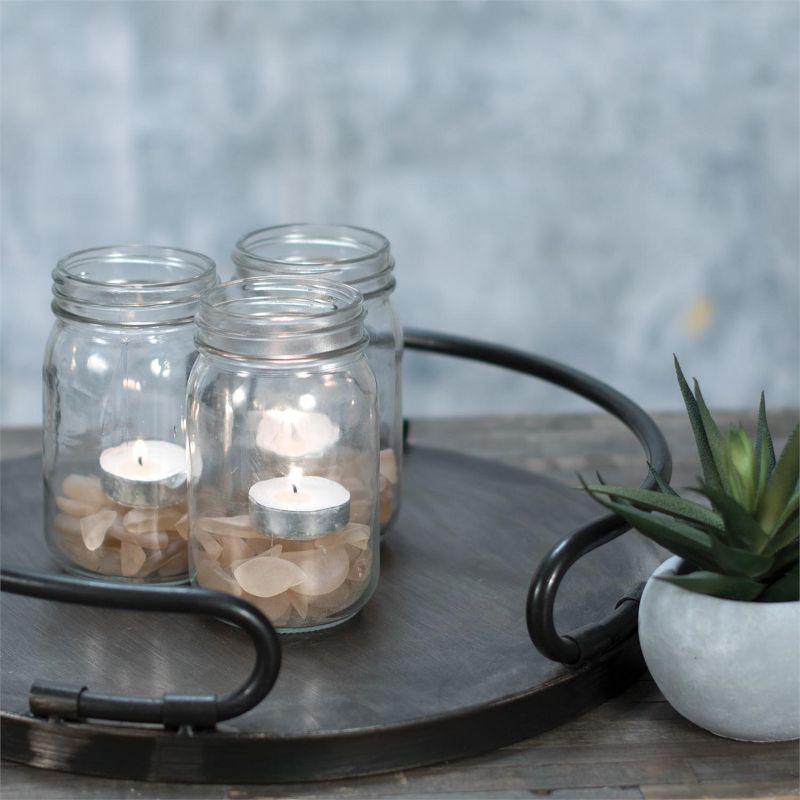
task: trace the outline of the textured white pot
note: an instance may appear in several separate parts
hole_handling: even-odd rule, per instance
[[[689,591],[660,580],[656,576],[674,573],[681,561],[673,557],[661,565],[649,580],[644,590],[639,609],[639,635],[644,658],[656,684],[673,707],[690,721],[718,735],[747,741],[774,741],[794,739],[800,737],[800,602],[770,603],[743,602],[716,598]]]

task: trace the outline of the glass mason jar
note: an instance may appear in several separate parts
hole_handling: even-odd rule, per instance
[[[203,255],[173,248],[142,246],[115,246],[76,252],[60,261],[53,273],[53,309],[56,319],[46,349],[43,370],[43,448],[45,495],[45,534],[53,553],[64,568],[85,576],[153,583],[178,583],[187,580],[185,401],[186,382],[195,356],[193,319],[200,294],[216,282],[215,262]]]
[[[367,356],[378,383],[380,427],[380,494],[379,517],[382,535],[390,528],[396,519],[400,506],[403,445],[401,389],[402,330],[391,303],[391,295],[395,287],[394,264],[389,241],[379,233],[352,226],[334,225],[294,224],[267,228],[247,234],[236,243],[232,258],[239,277],[263,275],[311,275],[345,283],[361,292],[367,313],[366,326],[369,337]]]
[[[354,615],[368,600],[378,581],[379,536],[377,514],[379,447],[376,382],[365,355],[364,309],[360,293],[343,284],[310,278],[265,277],[236,280],[219,285],[204,296],[198,309],[196,342],[199,354],[189,378],[187,408],[189,467],[190,573],[195,584],[243,597],[261,609],[280,630],[295,632],[333,626]]]

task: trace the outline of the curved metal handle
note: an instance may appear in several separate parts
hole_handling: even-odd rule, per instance
[[[578,529],[552,548],[540,564],[532,580],[526,602],[526,619],[530,638],[540,652],[552,660],[576,666],[603,653],[632,634],[636,626],[638,597],[633,593],[620,600],[614,613],[600,622],[562,636],[555,627],[553,612],[559,586],[568,569],[579,559],[598,547],[616,538],[630,527],[619,516],[608,515]],[[612,414],[630,429],[642,446],[649,462],[667,481],[671,475],[672,464],[669,449],[662,433],[650,416],[634,402],[608,385],[580,371],[543,357],[514,349],[456,336],[445,335],[417,329],[404,329],[406,348],[483,362],[543,379],[579,395]],[[643,488],[657,488],[649,474],[642,484]]]
[[[30,708],[35,716],[78,720],[89,718],[160,724],[173,728],[184,726],[210,728],[220,721],[241,715],[259,703],[269,692],[277,679],[281,662],[281,646],[275,628],[255,607],[239,598],[219,592],[198,589],[125,585],[2,568],[0,575],[0,590],[26,596],[97,607],[190,614],[200,614],[222,618],[245,630],[255,646],[255,664],[245,683],[233,692],[222,696],[165,694],[162,698],[146,698],[90,692],[86,687],[68,686],[38,682],[31,687]]]

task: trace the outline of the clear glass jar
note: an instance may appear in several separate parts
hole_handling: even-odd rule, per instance
[[[379,517],[382,535],[392,526],[400,509],[403,446],[401,386],[401,364],[403,351],[402,330],[391,303],[391,295],[395,287],[394,264],[389,241],[379,233],[357,227],[340,225],[291,224],[267,228],[247,234],[236,243],[232,258],[239,277],[263,275],[311,275],[345,283],[362,292],[367,313],[366,326],[370,341],[367,356],[378,383],[381,448],[380,459],[380,496]]]
[[[195,584],[239,595],[260,608],[280,630],[296,632],[332,626],[352,617],[369,599],[378,581],[379,535],[377,516],[379,446],[376,382],[365,354],[364,310],[360,293],[343,284],[308,278],[245,278],[220,285],[203,296],[197,316],[197,357],[188,384],[187,429],[189,453],[190,571]]]
[[[53,273],[53,309],[56,319],[46,349],[43,371],[44,428],[45,536],[60,565],[83,576],[151,583],[178,583],[187,580],[185,405],[186,382],[195,357],[193,316],[201,293],[216,283],[215,262],[200,254],[172,248],[144,246],[116,246],[76,252],[60,261]]]

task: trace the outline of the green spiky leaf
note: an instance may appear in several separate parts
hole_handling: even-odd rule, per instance
[[[757,454],[760,445],[765,447],[766,451],[768,470],[768,475],[775,467],[776,459],[773,442],[769,429],[767,420],[765,402],[765,395],[763,389],[760,398],[758,416],[756,439]]]
[[[661,512],[667,515],[722,532],[724,528],[722,517],[705,507],[675,495],[668,495],[650,490],[625,488],[625,487],[602,484],[587,487],[590,492],[608,495],[613,499],[621,498],[632,502],[644,510]]]
[[[707,497],[722,517],[727,538],[731,545],[759,552],[768,544],[768,537],[766,533],[752,516],[738,503],[732,497],[705,485],[701,485],[696,491]]]
[[[685,523],[669,518],[638,510],[632,506],[611,501],[591,492],[584,483],[584,487],[598,503],[623,518],[633,527],[655,542],[700,568],[715,570],[716,564],[712,549],[712,538],[706,533]]]
[[[724,544],[716,538],[712,538],[712,551],[718,570],[727,575],[751,578],[758,578],[768,573],[774,567],[774,558],[769,556],[743,549],[729,546]]]
[[[764,550],[765,554],[771,554],[777,552],[788,545],[800,536],[800,494],[795,493],[787,505],[782,516],[776,525]]]
[[[674,357],[675,368],[680,388],[691,424],[699,455],[704,476],[705,482],[715,488],[722,488],[722,483],[705,430],[698,404],[687,383],[677,358]]]
[[[698,381],[693,378],[694,394],[703,427],[720,480],[723,490],[727,489],[726,477],[724,469],[725,461],[725,446],[724,439],[705,402]]]
[[[661,475],[649,461],[647,463],[650,477],[656,484],[662,493],[676,497],[680,495],[665,481]]]
[[[797,487],[800,470],[800,454],[799,437],[800,425],[795,427],[773,471],[768,480],[759,504],[757,512],[758,521],[765,530],[771,530],[779,520]]]
[[[773,583],[758,597],[759,601],[764,602],[790,602],[800,600],[800,572],[797,566],[795,568]]]
[[[758,582],[742,577],[734,577],[708,571],[698,571],[687,575],[659,576],[660,579],[685,589],[699,593],[721,598],[744,601],[752,601],[762,593],[764,585]]]
[[[767,575],[767,579],[778,577],[787,569],[792,567],[792,565],[796,564],[800,558],[800,542],[796,539],[779,550],[774,554],[773,558],[774,566]]]

